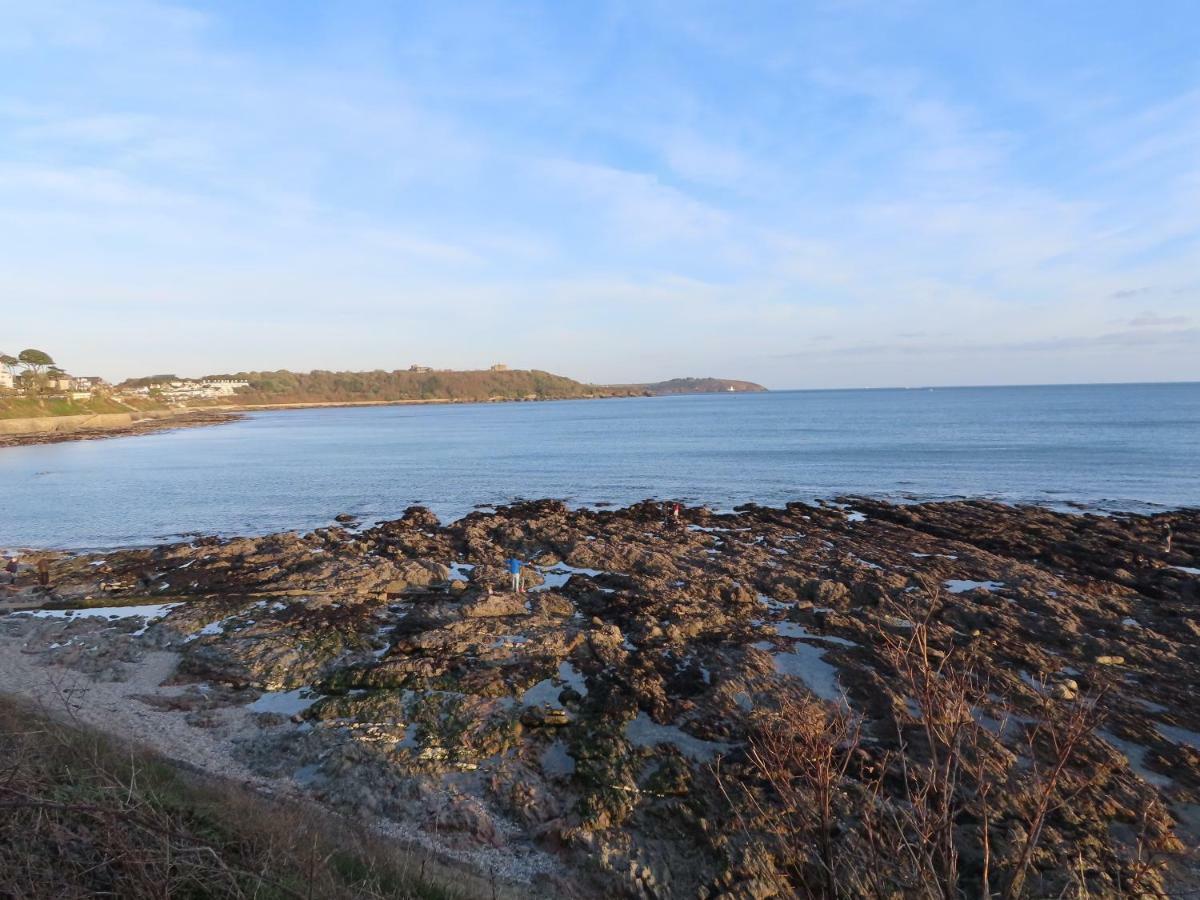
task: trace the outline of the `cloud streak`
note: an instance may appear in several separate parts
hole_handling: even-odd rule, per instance
[[[1103,9],[1082,20],[1069,11],[1010,12],[1001,29],[987,9],[951,15],[917,3],[867,11],[860,4],[768,5],[755,16],[724,16],[675,1],[631,11],[617,2],[572,7],[546,2],[504,14],[486,5],[362,3],[337,17],[285,5],[114,0],[102,18],[82,2],[0,3],[0,235],[0,293],[22,344],[55,342],[69,365],[117,376],[163,367],[200,371],[254,367],[269,353],[292,365],[389,367],[415,357],[436,365],[484,362],[510,346],[527,347],[527,363],[601,381],[632,381],[703,371],[757,379],[777,387],[905,383],[928,358],[925,381],[977,382],[971,355],[988,359],[988,378],[1023,382],[1035,357],[1040,380],[1200,378],[1193,348],[1200,236],[1200,92],[1187,43]],[[1071,47],[1107,36],[1159,63],[1154,79],[1123,58],[1098,62],[1072,55]],[[158,317],[157,346],[121,342],[113,323],[147,314]],[[1025,46],[1041,39],[1066,47],[1058,59]],[[288,336],[288,353],[264,347],[270,333]]]

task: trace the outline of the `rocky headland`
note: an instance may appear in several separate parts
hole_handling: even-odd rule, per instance
[[[199,766],[291,791],[526,888],[529,895],[738,898],[809,896],[1171,896],[1200,890],[1200,510],[1120,516],[1074,515],[980,501],[898,505],[847,497],[836,503],[741,508],[727,514],[651,502],[614,510],[571,509],[554,500],[481,510],[447,525],[417,506],[395,521],[237,539],[216,538],[101,554],[49,554],[45,588],[30,564],[0,593],[7,608],[37,608],[0,617],[0,674],[6,691],[64,697],[77,714]],[[505,560],[526,559],[527,592],[511,593]]]

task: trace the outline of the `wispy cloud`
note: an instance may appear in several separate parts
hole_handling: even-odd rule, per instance
[[[1163,317],[1150,312],[1145,312],[1130,320],[1127,324],[1132,328],[1171,328],[1185,326],[1191,321],[1190,317],[1181,315]]]
[[[311,365],[387,364],[393,355],[464,363],[535,335],[527,361],[599,380],[665,376],[696,367],[787,385],[1000,379],[1080,380],[1089,377],[1200,377],[1193,328],[1200,240],[1200,83],[1176,44],[1103,8],[1081,22],[1065,11],[1009,11],[1002,30],[982,7],[952,17],[918,3],[769,5],[753,17],[685,3],[495,6],[363,3],[336,16],[219,1],[201,7],[164,0],[113,0],[102,15],[83,2],[0,3],[0,296],[27,298],[7,324],[36,345],[40,328],[65,345],[58,354],[96,371],[161,367],[150,350],[113,362],[122,335],[98,341],[121,316],[155,310],[164,350],[212,371],[215,346],[246,366],[263,345],[264,321],[285,318],[294,355],[312,351]],[[1152,79],[1127,62],[1073,56],[1080,32],[1111,35],[1157,65]],[[1034,53],[1027,40],[1058,42],[1059,56]]]
[[[1137,288],[1128,288],[1115,291],[1109,295],[1112,299],[1121,300],[1126,300],[1144,296],[1153,293],[1156,289],[1152,287],[1139,287]]]
[[[620,239],[642,244],[653,244],[718,236],[728,224],[728,217],[720,211],[659,180],[655,175],[606,166],[565,160],[549,160],[542,166],[545,175],[558,189],[571,192],[609,225]]]

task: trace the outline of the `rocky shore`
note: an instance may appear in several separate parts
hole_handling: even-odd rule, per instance
[[[174,429],[222,424],[241,418],[241,413],[222,410],[190,410],[179,411],[103,414],[84,416],[45,417],[33,420],[0,420],[0,448],[129,436]]]
[[[215,538],[101,555],[51,554],[48,590],[28,566],[0,594],[6,605],[46,608],[0,616],[0,676],[6,688],[53,700],[69,693],[77,713],[195,764],[297,792],[505,880],[562,896],[753,898],[805,896],[943,896],[942,890],[1022,896],[1177,896],[1200,888],[1200,511],[1101,517],[974,501],[899,505],[845,497],[838,503],[741,508],[728,515],[649,502],[618,510],[573,510],[553,500],[480,511],[445,526],[418,506],[398,520],[252,538]],[[504,561],[526,559],[528,591],[511,594]]]

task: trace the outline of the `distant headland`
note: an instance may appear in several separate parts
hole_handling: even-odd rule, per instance
[[[677,395],[683,394],[764,392],[766,387],[747,381],[717,378],[677,378],[661,382],[611,385],[591,384],[540,370],[511,369],[502,363],[480,370],[448,370],[419,365],[397,370],[292,372],[288,370],[236,372],[189,378],[166,374],[132,378],[113,384],[97,376],[81,377],[70,375],[42,350],[24,350],[19,357],[2,356],[5,377],[0,380],[0,446],[111,436],[231,420],[241,411],[321,406],[501,402]]]
[[[751,382],[716,378],[679,378],[653,383],[607,385],[586,383],[545,371],[513,369],[499,363],[485,370],[441,370],[417,365],[394,371],[339,372],[319,370],[301,373],[286,370],[243,372],[209,376],[196,382],[145,383],[144,378],[119,385],[124,390],[144,390],[182,401],[213,400],[249,407],[318,404],[446,402],[500,402],[733,392],[761,392],[767,389]],[[213,397],[188,398],[188,393],[206,385],[233,385],[232,393],[221,393]]]

